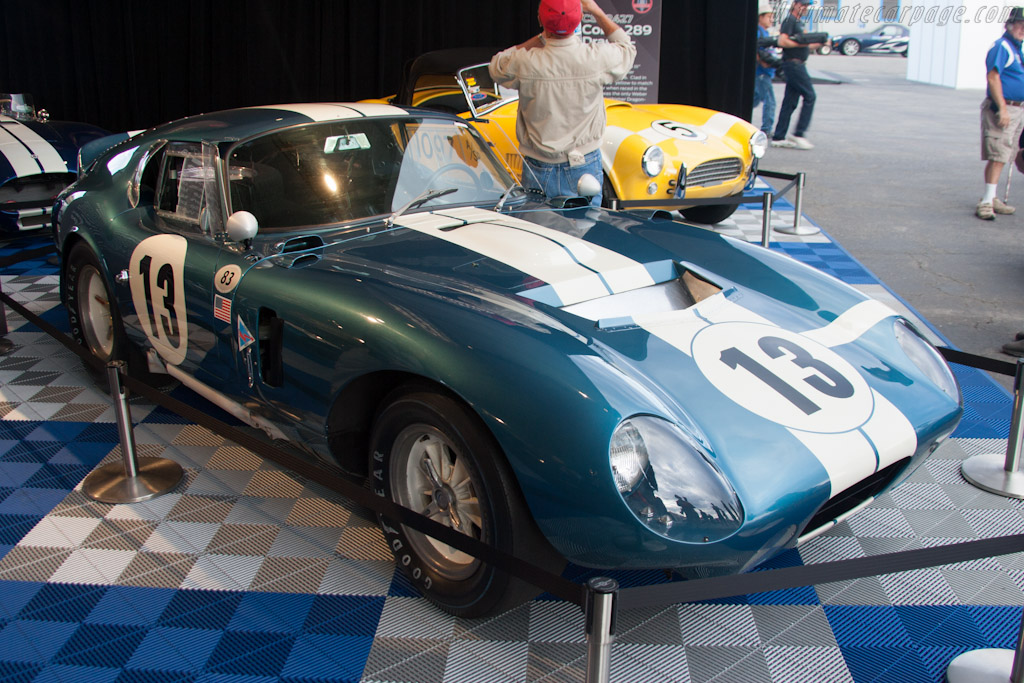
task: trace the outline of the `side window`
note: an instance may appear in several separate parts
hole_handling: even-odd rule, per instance
[[[196,150],[169,149],[164,156],[161,168],[155,204],[158,214],[167,219],[174,219],[176,224],[183,228],[199,230],[201,213],[204,207],[205,192],[207,176],[213,173],[213,169],[206,170],[202,155]]]

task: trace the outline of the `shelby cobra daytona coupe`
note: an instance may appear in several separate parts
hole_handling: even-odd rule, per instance
[[[607,120],[602,151],[604,203],[607,207],[613,199],[651,201],[655,200],[714,199],[739,195],[754,184],[758,160],[763,156],[769,143],[763,132],[743,119],[729,114],[695,106],[666,104],[636,104],[605,98]],[[496,86],[489,75],[487,63],[496,50],[476,48],[461,48],[424,53],[410,64],[399,94],[383,102],[405,106],[410,105],[454,113],[470,118],[518,174],[522,168],[516,138],[518,91]],[[689,220],[713,225],[733,214],[738,204],[711,204],[685,206],[680,213]]]
[[[571,562],[599,568],[673,568],[724,573],[742,571],[830,525],[903,478],[952,432],[962,412],[958,385],[940,355],[904,318],[852,288],[786,256],[673,220],[664,211],[642,215],[591,208],[579,197],[544,198],[521,190],[472,125],[448,114],[381,104],[318,104],[246,108],[191,117],[122,140],[98,155],[58,202],[55,230],[62,261],[61,290],[75,338],[102,358],[125,358],[136,373],[164,372],[273,436],[303,445],[326,463],[366,477],[378,493],[469,535],[547,567]],[[405,527],[383,523],[388,543],[415,584],[438,605],[460,615],[481,615],[521,598],[519,585],[488,565]]]
[[[0,233],[12,233],[50,226],[50,214],[57,194],[75,179],[77,171],[77,155],[80,147],[91,141],[109,135],[107,131],[88,124],[49,120],[45,110],[36,111],[30,95],[0,93]]]

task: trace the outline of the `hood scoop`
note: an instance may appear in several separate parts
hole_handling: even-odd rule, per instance
[[[322,258],[324,249],[324,241],[319,235],[306,235],[288,240],[278,244],[278,256],[274,259],[277,265],[288,268],[302,268],[316,264]]]

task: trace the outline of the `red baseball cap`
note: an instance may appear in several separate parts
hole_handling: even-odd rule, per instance
[[[572,34],[581,21],[582,17],[581,0],[541,0],[539,7],[539,18],[542,25],[547,31],[560,36],[564,36]]]

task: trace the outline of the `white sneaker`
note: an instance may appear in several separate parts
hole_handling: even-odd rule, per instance
[[[808,140],[805,137],[793,135],[788,135],[787,140],[793,143],[796,148],[804,150],[809,150],[814,148],[814,145]]]
[[[770,143],[771,147],[782,148],[795,148],[797,145],[793,142],[787,139],[779,140],[772,139]]]

